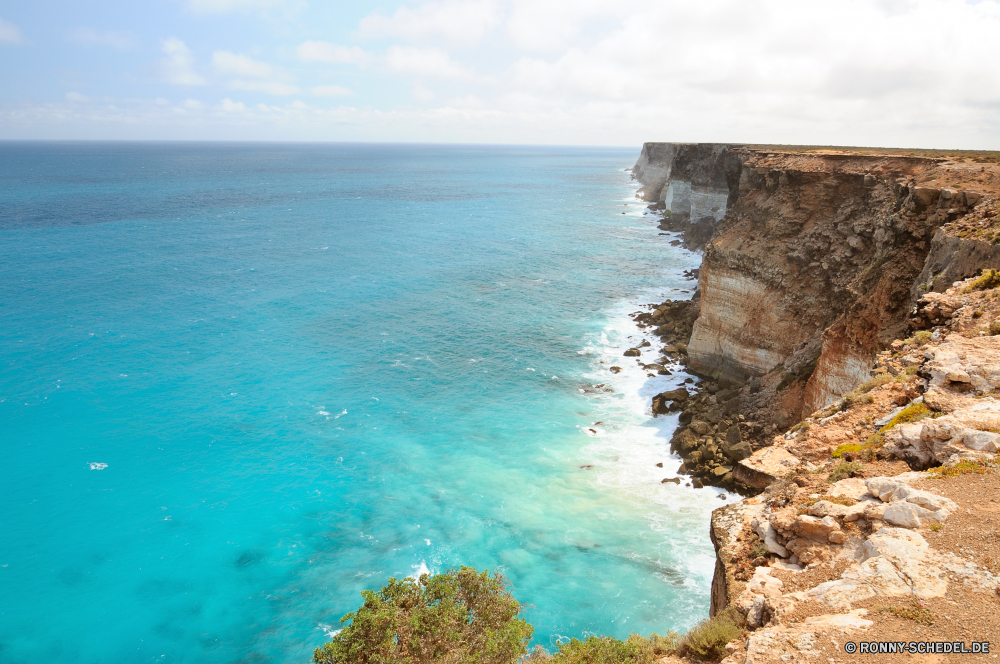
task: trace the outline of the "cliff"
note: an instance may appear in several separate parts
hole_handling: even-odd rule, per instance
[[[641,199],[653,203],[652,207],[663,212],[662,229],[682,232],[688,247],[701,248],[714,233],[726,212],[731,189],[729,180],[733,172],[730,163],[732,145],[714,144],[646,143],[633,169],[633,177],[644,186],[638,191]]]
[[[996,556],[1000,535],[996,501],[1000,483],[1000,401],[995,397],[1000,375],[1000,328],[1000,273],[961,281],[944,293],[925,293],[918,302],[915,320],[934,329],[893,343],[876,357],[865,385],[835,407],[805,419],[796,431],[776,438],[774,444],[740,463],[766,470],[767,485],[763,494],[714,510],[710,535],[718,553],[712,592],[713,615],[730,606],[746,617],[747,635],[728,646],[727,664],[753,664],[845,657],[845,642],[962,640],[968,650],[1000,633],[1000,561]],[[766,456],[779,450],[786,464],[769,464]]]
[[[705,248],[693,304],[667,303],[635,316],[641,327],[652,325],[691,371],[703,377],[693,393],[678,389],[653,397],[653,414],[682,411],[671,448],[682,455],[695,487],[707,482],[758,494],[714,511],[710,532],[717,556],[710,613],[737,611],[745,620],[745,635],[727,645],[727,664],[824,660],[869,661],[868,653],[847,654],[845,642],[963,640],[967,648],[1000,635],[996,609],[1000,600],[1000,522],[994,524],[1000,476],[1000,268],[1000,154],[701,144],[647,144],[633,172],[651,209],[664,211],[663,226],[682,234],[690,248]],[[723,216],[703,221],[688,210],[704,210],[704,203],[666,204],[677,191],[705,191],[719,200],[722,181],[728,189]]]
[[[633,170],[642,197],[664,212],[663,227],[683,233],[689,247],[705,247],[699,282],[699,313],[687,346],[689,370],[738,392],[726,401],[727,412],[747,415],[749,436],[757,442],[826,405],[864,379],[874,354],[907,328],[910,310],[924,289],[940,290],[1000,259],[991,235],[963,238],[945,226],[964,219],[1000,186],[997,163],[941,153],[914,154],[903,151],[860,151],[739,145],[646,143]]]

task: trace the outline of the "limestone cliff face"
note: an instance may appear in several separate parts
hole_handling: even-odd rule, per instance
[[[805,154],[770,154],[738,147],[729,153],[740,162],[738,184],[731,194],[729,211],[714,239],[707,245],[701,273],[701,315],[695,324],[688,350],[693,370],[737,385],[758,377],[753,388],[775,387],[768,400],[794,382],[809,379],[790,403],[784,403],[777,424],[819,408],[864,380],[880,340],[892,340],[906,325],[912,283],[922,269],[933,231],[946,219],[914,213],[912,176],[935,163],[924,158]]]
[[[734,175],[729,163],[731,146],[719,144],[646,143],[633,170],[633,177],[643,185],[639,192],[641,197],[664,211],[665,228],[684,232],[688,246],[699,249],[712,236],[726,212],[730,191],[730,178]]]
[[[757,441],[827,405],[865,380],[875,354],[907,329],[912,308],[923,292],[943,289],[985,267],[1000,268],[1000,216],[991,193],[1000,179],[1000,165],[993,160],[895,150],[870,151],[719,144],[645,143],[632,175],[643,185],[638,194],[665,215],[660,228],[681,232],[689,249],[705,248],[699,281],[699,313],[686,349],[689,369],[718,382],[717,401],[726,412],[746,415],[745,430]]]

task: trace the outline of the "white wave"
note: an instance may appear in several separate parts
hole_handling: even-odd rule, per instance
[[[427,566],[425,561],[421,561],[418,565],[412,565],[411,567],[414,571],[414,573],[404,578],[418,580],[422,575],[432,575],[431,570]]]
[[[338,635],[343,629],[337,629],[332,626],[328,624],[322,623],[318,623],[317,629],[323,630],[323,634],[329,638],[332,638]]]
[[[108,467],[108,463],[96,462],[89,462],[89,466],[91,470],[102,470]]]

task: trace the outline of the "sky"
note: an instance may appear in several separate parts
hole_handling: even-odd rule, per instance
[[[0,139],[375,141],[637,146],[645,141],[694,141],[978,149],[1000,149],[1000,0],[407,0],[142,0],[0,0]]]

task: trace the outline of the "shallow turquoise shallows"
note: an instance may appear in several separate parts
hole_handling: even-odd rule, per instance
[[[648,416],[649,396],[680,383],[686,376],[651,377],[622,352],[641,339],[628,315],[642,303],[689,296],[694,283],[681,276],[698,258],[669,244],[638,201],[627,171],[639,150],[370,145],[59,144],[0,143],[0,444],[3,503],[0,521],[0,661],[7,663],[305,663],[369,590],[389,579],[464,565],[503,570],[543,646],[570,637],[686,629],[707,615],[714,556],[706,531],[720,491],[659,483],[677,471],[666,445],[677,418]]]

